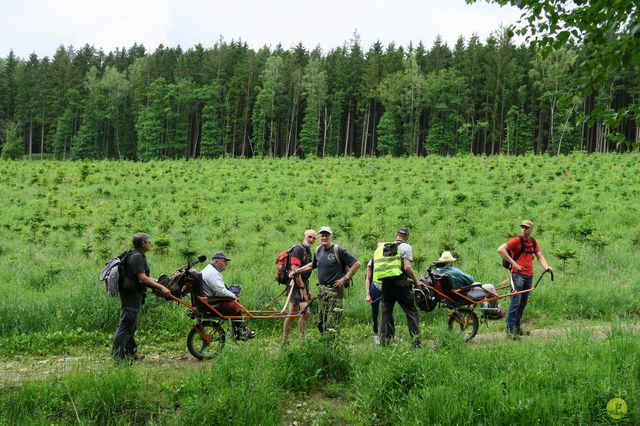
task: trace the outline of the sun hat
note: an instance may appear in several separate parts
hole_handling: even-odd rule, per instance
[[[438,260],[438,262],[447,263],[451,263],[455,261],[456,259],[457,258],[453,257],[450,251],[444,251]]]

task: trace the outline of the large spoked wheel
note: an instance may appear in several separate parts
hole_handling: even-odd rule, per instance
[[[223,348],[225,344],[225,333],[220,323],[213,321],[207,321],[193,326],[188,335],[187,340],[187,346],[190,353],[196,358],[200,360],[210,359],[217,355]]]
[[[477,333],[479,325],[478,317],[472,309],[462,308],[453,311],[450,315],[448,323],[448,327],[450,331],[458,330],[462,336],[465,342],[471,341]]]

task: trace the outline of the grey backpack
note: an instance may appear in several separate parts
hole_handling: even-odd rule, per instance
[[[105,282],[106,290],[111,297],[118,296],[120,287],[125,275],[125,263],[127,259],[132,252],[132,249],[123,253],[119,256],[109,260],[105,265],[101,274],[100,275],[100,280]]]

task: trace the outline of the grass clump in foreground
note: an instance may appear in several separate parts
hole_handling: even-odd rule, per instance
[[[186,364],[160,368],[142,363],[132,367],[108,367],[96,373],[75,372],[59,377],[0,388],[0,417],[10,424],[31,422],[125,424],[281,424],[295,420],[302,424],[525,424],[589,424],[610,422],[606,409],[607,402],[614,397],[622,397],[631,408],[620,424],[637,424],[640,419],[637,408],[640,403],[640,367],[636,360],[640,345],[637,332],[615,326],[602,339],[595,339],[590,332],[577,330],[567,335],[546,340],[499,341],[490,345],[461,345],[455,334],[437,336],[435,348],[414,350],[401,345],[384,348],[366,345],[347,347],[341,343],[310,339],[301,344],[292,344],[284,349],[267,351],[257,344],[232,345],[211,362]],[[289,410],[305,402],[307,408],[301,411]]]

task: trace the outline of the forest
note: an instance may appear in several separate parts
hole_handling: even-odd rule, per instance
[[[515,45],[512,32],[501,27],[485,40],[459,38],[452,48],[438,37],[429,49],[421,42],[405,46],[376,43],[365,50],[356,31],[346,44],[325,52],[319,47],[310,49],[300,44],[289,48],[264,46],[256,51],[241,40],[218,40],[209,47],[199,44],[187,49],[159,45],[153,52],[138,44],[108,52],[87,44],[79,48],[60,46],[51,58],[33,53],[25,60],[10,53],[0,61],[0,140],[3,158],[112,159],[155,159],[274,156],[335,156],[503,154],[634,151],[639,148],[640,136],[637,114],[640,92],[640,79],[632,67],[609,73],[596,90],[580,90],[588,74],[583,64],[589,61],[585,47],[569,41],[545,51],[534,45]]]

